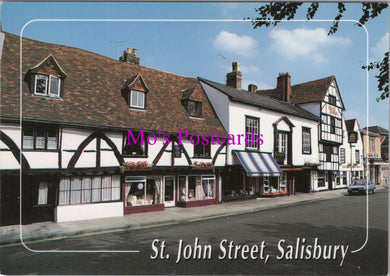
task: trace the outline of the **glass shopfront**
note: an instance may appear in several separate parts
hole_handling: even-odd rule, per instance
[[[125,181],[125,207],[147,205],[158,204],[162,203],[162,177],[138,177],[126,176]]]
[[[195,201],[211,199],[216,199],[216,192],[215,175],[197,175],[183,176],[179,176],[178,192],[179,196],[178,201]]]

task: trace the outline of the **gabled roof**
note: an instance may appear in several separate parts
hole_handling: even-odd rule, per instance
[[[323,78],[307,82],[294,85],[291,86],[291,103],[298,104],[313,102],[322,102],[327,92],[329,87],[334,80],[337,87],[337,83],[334,75]],[[276,88],[275,89],[259,90],[255,92],[259,94],[264,95],[271,97],[274,97],[275,93],[280,93]],[[341,98],[343,108],[345,107]]]
[[[380,135],[369,131],[365,129],[360,129],[360,131],[362,135],[366,135],[372,137],[380,137]]]
[[[350,132],[354,130],[354,126],[355,126],[356,119],[351,119],[349,120],[345,120],[346,126],[347,131]]]
[[[239,102],[260,107],[271,110],[280,112],[284,114],[288,114],[297,116],[312,120],[319,121],[320,118],[309,112],[299,107],[287,102],[277,100],[273,98],[254,93],[252,93],[245,91],[240,91],[229,86],[218,83],[208,80],[201,78],[197,78],[201,81],[213,87],[228,96],[230,100]]]
[[[367,127],[363,128],[366,129],[370,131],[371,132],[376,133],[382,135],[388,135],[389,133],[389,131],[388,130],[383,128],[379,126],[369,126],[371,127]]]
[[[27,80],[22,82],[22,94],[23,98],[22,115],[24,121],[43,122],[55,124],[120,129],[144,129],[148,131],[159,131],[177,133],[177,129],[185,129],[190,133],[226,133],[209,102],[197,79],[177,75],[159,70],[115,60],[98,54],[72,47],[42,42],[30,39],[23,38],[22,80],[28,71],[50,55],[55,56],[55,60],[67,75],[62,99],[46,98],[32,95],[29,91]],[[20,60],[20,37],[6,32],[5,37],[1,65],[1,99],[0,103],[1,119],[19,120],[20,116],[19,64]],[[149,88],[146,100],[146,110],[139,111],[130,109],[125,100],[121,95],[123,86],[137,80],[140,75]],[[189,117],[187,112],[181,104],[182,90],[198,88],[202,104],[202,120],[194,120]]]

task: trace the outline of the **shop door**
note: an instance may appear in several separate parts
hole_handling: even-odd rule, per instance
[[[20,197],[19,186],[19,176],[2,176],[0,181],[1,181],[0,185],[1,193],[1,216],[0,225],[7,225],[18,224],[20,223],[19,218]]]
[[[164,178],[164,203],[165,207],[170,207],[175,206],[175,184],[174,177],[172,176],[167,176],[165,177]]]
[[[328,171],[327,173],[328,185],[328,189],[331,190],[333,189],[333,173],[332,171]]]

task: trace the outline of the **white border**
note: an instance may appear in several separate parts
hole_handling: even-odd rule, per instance
[[[334,22],[334,20],[326,19],[315,19],[309,20],[303,19],[281,20],[255,20],[233,19],[34,19],[27,22],[22,28],[20,34],[20,131],[22,131],[22,105],[23,101],[22,88],[22,42],[24,29],[30,24],[34,22],[254,22],[252,21],[282,22]],[[21,167],[22,159],[22,148],[20,152],[20,225],[19,223],[20,231],[19,235],[22,245],[28,250],[32,252],[45,252],[68,253],[139,253],[139,250],[35,250],[30,248],[24,243],[23,238],[22,215],[22,165]],[[369,63],[369,36],[367,28],[357,20],[342,19],[337,22],[352,22],[363,27],[366,33],[366,67]],[[366,193],[366,236],[363,245],[358,249],[351,251],[351,253],[356,253],[362,250],[368,242],[368,226],[369,222],[368,207],[369,200],[368,193]],[[369,72],[366,68],[366,102],[367,100],[366,108],[367,126],[369,126]],[[370,176],[368,157],[367,154],[366,159],[367,164],[366,169],[366,173],[368,180]],[[368,138],[365,145],[368,147]]]

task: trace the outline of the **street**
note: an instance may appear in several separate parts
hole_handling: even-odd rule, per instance
[[[114,232],[29,243],[27,245],[34,250],[139,250],[139,253],[60,253],[56,252],[40,253],[30,252],[20,245],[16,245],[0,247],[1,274],[188,274],[359,274],[388,274],[388,189],[383,189],[369,195],[369,236],[367,244],[360,252],[352,253],[364,244],[366,236],[366,196],[342,196],[338,198],[315,202],[302,203],[295,206],[268,210],[221,218],[118,232]]]

